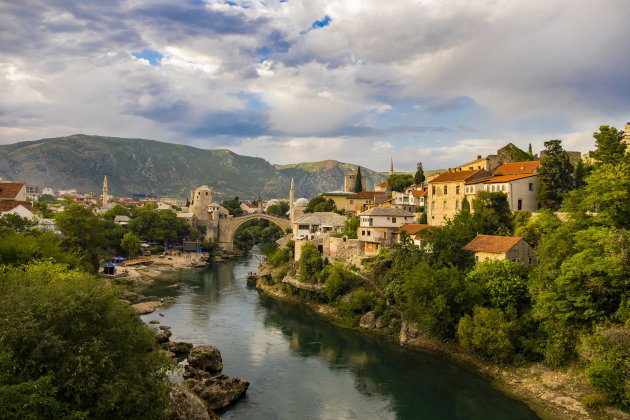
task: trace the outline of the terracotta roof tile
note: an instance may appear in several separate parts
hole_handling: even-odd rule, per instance
[[[465,181],[473,177],[478,174],[487,173],[483,170],[471,170],[473,171],[467,170],[469,171],[462,171],[446,172],[441,174],[429,181],[431,183],[448,182],[461,181]]]
[[[534,173],[530,174],[520,174],[495,176],[484,180],[484,182],[489,184],[492,183],[500,183],[513,181],[515,180],[537,176],[537,173]]]
[[[418,191],[420,190],[412,190],[412,195],[415,197],[420,197],[427,196],[428,192],[428,190]]]
[[[387,187],[388,185],[388,183],[384,181],[378,184],[375,185],[378,186]]]
[[[381,195],[384,193],[373,191],[362,191],[346,197],[349,199],[370,199],[375,197],[375,195]]]
[[[20,205],[21,205],[30,211],[32,211],[33,210],[32,203],[27,201],[5,200],[0,200],[0,212],[7,212],[11,210]]]
[[[24,183],[18,182],[0,182],[0,198],[7,199],[14,199],[24,185]]]
[[[507,163],[502,165],[494,171],[494,175],[501,175],[524,174],[529,174],[535,172],[537,168],[541,161],[527,161],[525,162],[519,162]]]
[[[414,235],[418,233],[420,231],[430,227],[430,225],[426,224],[403,224],[395,233],[399,233],[403,231],[409,235]]]
[[[478,236],[462,248],[465,250],[477,252],[500,253],[505,253],[515,246],[520,241],[524,239],[521,237],[509,237],[479,234]]]

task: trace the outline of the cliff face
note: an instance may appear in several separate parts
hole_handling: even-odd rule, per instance
[[[291,176],[295,177],[296,195],[311,197],[320,192],[343,188],[343,174],[357,166],[333,161],[281,166],[275,166],[263,159],[239,155],[226,150],[208,150],[150,140],[120,138],[86,135],[74,135],[65,137],[45,139],[0,146],[0,177],[43,187],[58,189],[76,188],[80,192],[100,192],[104,175],[108,177],[109,193],[113,195],[130,195],[134,193],[153,193],[163,196],[174,196],[187,197],[190,190],[204,183],[214,189],[218,200],[237,196],[242,199],[288,197]],[[384,178],[372,171],[366,170],[369,180],[378,182]]]

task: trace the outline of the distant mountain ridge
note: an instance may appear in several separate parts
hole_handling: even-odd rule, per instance
[[[77,134],[70,136],[29,141],[0,146],[0,177],[33,185],[58,189],[76,188],[80,192],[100,193],[104,175],[107,175],[110,195],[128,196],[134,193],[153,193],[163,196],[187,197],[191,189],[204,184],[213,188],[218,200],[236,197],[247,199],[288,197],[291,177],[295,180],[296,197],[305,196],[310,198],[321,192],[343,189],[344,173],[356,171],[357,165],[330,160],[286,165],[273,165],[261,158],[240,155],[224,149],[211,150],[153,140],[122,138]],[[362,167],[368,182],[367,189],[386,179],[383,175]]]

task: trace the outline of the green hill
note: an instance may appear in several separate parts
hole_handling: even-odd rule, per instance
[[[104,174],[108,176],[109,194],[127,196],[136,193],[153,193],[163,196],[187,197],[190,190],[200,185],[206,184],[215,190],[218,199],[237,197],[245,199],[288,197],[291,176],[295,177],[296,195],[311,197],[323,191],[343,188],[343,174],[357,167],[335,161],[316,162],[293,165],[275,166],[261,158],[242,156],[226,150],[208,150],[150,140],[108,137],[76,134],[71,136],[0,145],[0,178],[56,189],[76,188],[80,192],[100,193]],[[374,172],[362,168],[371,183],[380,182],[383,178]]]

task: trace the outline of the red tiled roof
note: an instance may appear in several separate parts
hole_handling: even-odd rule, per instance
[[[429,181],[431,183],[447,182],[460,181],[464,181],[480,172],[480,170],[471,170],[473,171],[467,170],[469,171],[462,171],[446,172],[441,174]]]
[[[403,231],[409,235],[414,235],[418,233],[420,231],[430,227],[430,225],[426,224],[404,224],[395,232],[397,233],[401,233],[399,232]]]
[[[484,179],[485,184],[486,183],[499,183],[508,182],[516,180],[530,177],[537,176],[537,173],[534,173],[530,174],[520,174],[496,176],[490,178]]]
[[[418,191],[420,190],[412,190],[411,192],[414,198],[415,197],[420,197],[427,196],[428,192],[428,190]]]
[[[18,182],[0,182],[0,198],[7,199],[14,199],[24,185],[24,183]]]
[[[381,195],[384,193],[373,191],[362,191],[346,197],[346,198],[351,199],[371,199],[375,197],[375,195]]]
[[[525,174],[529,174],[535,172],[537,167],[540,163],[540,161],[527,161],[525,162],[519,162],[507,163],[502,165],[494,171],[494,175],[502,175]]]
[[[11,210],[20,205],[21,205],[30,211],[32,211],[33,210],[32,203],[27,201],[7,200],[0,200],[0,212],[7,212]]]
[[[524,239],[521,237],[509,237],[479,234],[478,236],[462,248],[465,250],[477,252],[499,253],[505,253],[514,247],[519,241]]]
[[[384,181],[378,184],[376,184],[376,186],[380,186],[387,187],[388,185],[388,183]]]

